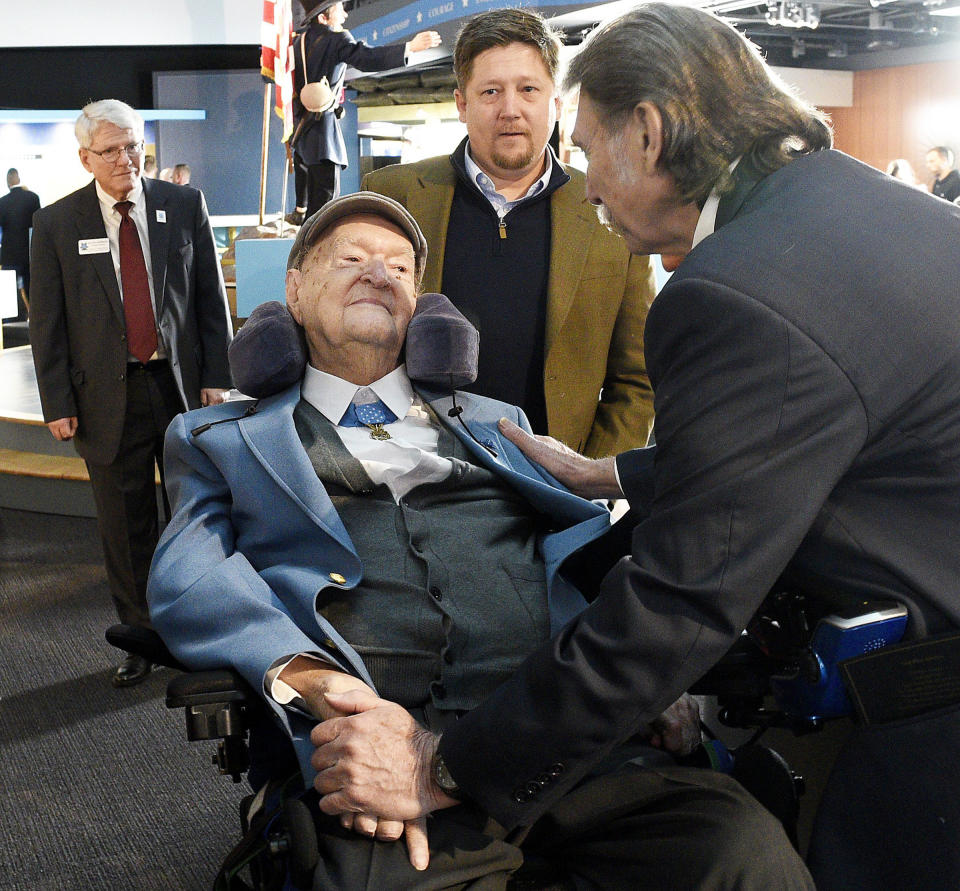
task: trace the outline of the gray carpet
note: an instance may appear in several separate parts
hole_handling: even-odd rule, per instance
[[[104,641],[103,630],[116,621],[106,584],[94,521],[0,509],[0,888],[24,891],[190,891],[209,888],[222,857],[239,838],[238,803],[248,789],[218,775],[209,762],[214,744],[186,742],[181,711],[167,711],[163,698],[171,670],[155,670],[144,684],[120,691],[108,683],[119,653]]]

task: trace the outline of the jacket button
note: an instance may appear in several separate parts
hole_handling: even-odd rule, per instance
[[[342,574],[334,572],[330,572],[329,575],[330,580],[337,584],[342,585],[346,583],[346,579]]]
[[[545,787],[552,782],[552,777],[545,773],[543,773],[537,777],[536,781],[541,787]]]
[[[558,762],[552,765],[549,770],[550,775],[555,778],[560,776],[564,772],[565,768],[563,764]]]
[[[439,602],[442,601],[442,592],[440,588],[436,586],[430,586],[429,592],[434,599]]]
[[[525,803],[529,797],[526,793],[524,788],[519,788],[514,790],[513,797],[516,802],[521,803]]]
[[[541,792],[541,787],[536,783],[531,782],[526,785],[524,790],[527,794],[529,798],[535,798]]]

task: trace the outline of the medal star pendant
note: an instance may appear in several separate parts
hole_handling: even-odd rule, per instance
[[[366,426],[371,430],[370,437],[373,439],[382,441],[392,439],[391,435],[384,428],[383,423],[367,423]]]

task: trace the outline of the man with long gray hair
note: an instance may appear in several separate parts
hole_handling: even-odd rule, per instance
[[[643,519],[633,533],[631,553],[607,575],[591,605],[490,697],[430,744],[404,735],[393,710],[383,705],[321,725],[314,733],[322,808],[331,812],[356,807],[407,817],[423,811],[424,794],[410,778],[438,752],[457,787],[506,826],[528,825],[580,780],[638,720],[648,720],[724,655],[777,582],[838,607],[875,600],[900,602],[909,610],[910,657],[897,648],[873,664],[892,678],[859,698],[871,727],[855,733],[838,763],[813,840],[814,876],[823,887],[956,887],[960,878],[958,759],[937,759],[935,777],[923,774],[932,753],[960,750],[960,711],[953,682],[960,638],[960,548],[960,308],[955,259],[960,253],[960,212],[834,150],[825,117],[787,91],[745,37],[713,15],[693,8],[651,2],[599,29],[572,63],[565,86],[581,88],[574,140],[587,155],[586,195],[634,253],[668,255],[677,269],[650,309],[645,331],[647,367],[656,396],[656,446],[593,462],[501,423],[502,431],[580,495],[626,496]],[[394,764],[394,781],[372,792],[356,783],[357,768],[375,758]],[[538,791],[535,780],[546,764],[562,764],[563,774]]]

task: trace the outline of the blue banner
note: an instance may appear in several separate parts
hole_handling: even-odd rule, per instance
[[[410,40],[416,33],[425,30],[434,30],[438,25],[454,20],[464,19],[486,10],[521,7],[540,9],[545,7],[570,6],[571,0],[481,0],[418,0],[390,13],[348,30],[356,38],[375,46]]]

